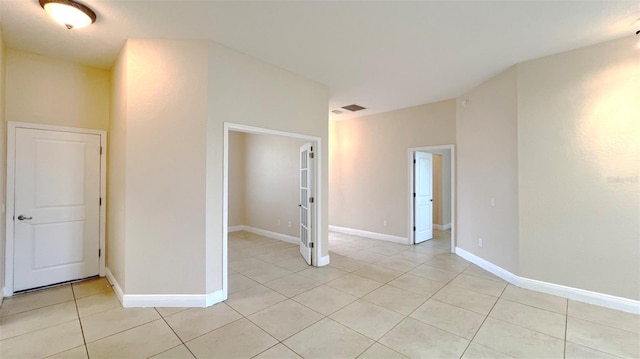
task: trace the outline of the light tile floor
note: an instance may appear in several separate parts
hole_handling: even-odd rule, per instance
[[[5,299],[0,311],[0,358],[142,358],[146,357],[169,358],[406,358],[640,358],[640,316],[620,312],[514,287],[449,252],[449,232],[438,232],[433,240],[415,247],[330,232],[331,265],[321,268],[310,268],[303,262],[295,245],[244,232],[231,233],[229,237],[229,300],[207,308],[145,308],[123,309],[105,278],[58,287]]]

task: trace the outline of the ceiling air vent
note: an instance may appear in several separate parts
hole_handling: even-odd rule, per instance
[[[343,112],[339,110],[333,110],[331,111],[332,113],[338,115],[336,114],[340,114]]]
[[[355,104],[351,104],[353,105],[350,105],[342,107],[343,109],[348,110],[354,112],[362,110],[366,109],[365,108],[361,106]]]

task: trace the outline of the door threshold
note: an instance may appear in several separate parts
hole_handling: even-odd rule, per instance
[[[91,280],[96,279],[101,277],[98,275],[96,275],[94,276],[78,279],[62,282],[57,283],[33,288],[17,291],[14,292],[13,296],[30,293],[47,289],[63,286],[68,284],[72,284]]]

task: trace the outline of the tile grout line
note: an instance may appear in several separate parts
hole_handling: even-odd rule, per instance
[[[89,355],[88,348],[86,340],[83,326],[81,318],[79,312],[75,291],[73,285],[73,284],[70,285],[74,299],[75,309],[76,307],[76,312],[78,316],[78,321],[80,326],[81,332],[83,338],[84,346],[87,357],[87,358],[91,357]]]
[[[506,290],[507,286],[509,285],[507,283],[500,294],[497,298],[492,307],[489,311],[476,331],[470,340],[469,343],[463,352],[460,358],[462,358],[479,332],[482,328],[489,316]],[[502,352],[496,349],[489,347],[491,349],[499,352],[502,353]]]
[[[334,289],[357,298],[356,300],[349,303],[333,312],[334,313],[354,303],[359,300],[364,300],[369,302],[365,299],[363,297],[380,288],[383,286],[387,285],[394,280],[403,275],[407,274],[411,271],[418,267],[418,266],[423,265],[430,260],[441,254],[449,254],[443,251],[443,253],[439,253],[434,256],[426,260],[419,263],[413,262],[414,266],[404,271],[397,271],[401,273],[401,274],[385,282],[381,283],[382,285],[368,292],[361,296],[357,296],[343,291],[338,288],[335,288],[327,284],[332,280],[324,283],[320,283],[320,285],[326,285]],[[436,294],[450,283],[467,269],[471,265],[467,265],[462,271],[457,272],[456,276],[452,277],[449,281],[445,281],[443,286],[441,287],[429,296],[415,309],[410,313],[406,315],[401,313],[397,313],[404,316],[400,322],[395,325],[388,331],[384,334],[377,340],[374,340],[372,344],[363,350],[359,355],[365,352],[370,348],[377,343],[384,346],[383,344],[379,343],[379,339],[381,339],[385,335],[392,330],[401,322],[410,316],[418,308],[432,298]],[[350,271],[345,270],[340,268],[334,267],[335,268],[347,272],[343,275],[333,279],[333,281],[345,275],[349,274],[353,274],[357,276],[372,280],[372,279],[365,277],[355,273],[355,272],[359,270],[360,268]],[[341,325],[344,325],[336,321],[330,317],[331,313],[330,315],[326,315],[320,321],[326,318],[335,322]],[[314,324],[318,323],[316,322],[291,335],[289,338],[295,335]],[[364,266],[377,265],[375,264],[381,261],[376,261],[372,262],[365,262],[368,263]],[[295,353],[300,355],[292,349],[287,346],[281,341],[278,342],[291,350]],[[419,276],[415,276],[423,279],[436,281],[432,279]],[[314,309],[307,306],[302,303],[297,302],[313,311],[315,311]],[[346,256],[344,257],[354,260],[359,260],[359,259]],[[394,270],[395,269],[385,267],[380,265],[381,268],[386,269]],[[254,324],[249,318],[245,317],[249,321]],[[268,288],[265,284],[259,283],[260,284]],[[356,331],[355,332],[361,335],[363,334]],[[435,267],[434,268],[442,269],[443,268]],[[371,339],[366,336],[363,336],[369,339]],[[441,330],[443,330],[439,328],[433,327]],[[270,349],[268,347],[265,351]],[[479,279],[485,279],[484,277]],[[347,328],[352,329],[347,326]],[[472,277],[479,278],[474,276]],[[405,290],[400,288],[398,289]],[[375,305],[375,303],[371,303]],[[485,318],[486,321],[486,315]]]
[[[460,272],[454,277],[445,283],[444,285],[429,296],[411,312],[407,314],[397,323],[382,335],[379,339],[375,340],[373,344],[366,349],[367,350],[376,343],[385,346],[381,343],[379,341],[398,326],[401,323],[408,318],[419,322],[432,327],[446,332],[461,338],[459,335],[451,333],[442,329],[410,317],[414,312],[432,298],[441,290],[445,287],[459,275],[463,272]],[[393,350],[397,352],[395,349],[389,348]],[[361,353],[360,354],[364,353],[364,351]],[[388,285],[388,283],[384,285]],[[399,288],[403,290],[405,289]],[[403,355],[405,354],[399,353]],[[395,311],[392,312],[396,313]]]
[[[568,299],[566,302],[565,325],[564,338],[563,357],[564,358],[566,358],[567,336],[568,326],[568,315],[569,307],[568,309],[569,303]]]
[[[158,314],[164,322],[167,325],[180,341],[183,346],[188,350],[193,357],[193,358],[197,358],[196,357],[189,347],[188,347],[182,339],[175,331],[171,326],[166,320],[164,316],[160,313],[156,307],[154,307],[154,309]],[[177,347],[177,346],[170,348],[160,353],[155,354],[155,355],[160,354],[167,351]]]

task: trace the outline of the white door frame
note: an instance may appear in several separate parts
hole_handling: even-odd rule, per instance
[[[5,239],[6,243],[5,248],[5,285],[3,289],[3,293],[5,297],[12,296],[14,291],[14,220],[15,200],[14,196],[15,188],[15,141],[16,129],[20,128],[99,135],[100,137],[100,143],[103,152],[100,158],[100,196],[102,199],[102,204],[99,208],[99,247],[102,253],[99,259],[99,274],[102,278],[106,274],[105,267],[105,260],[106,256],[105,245],[106,209],[106,164],[107,136],[106,131],[57,126],[15,122],[7,122],[7,163],[6,186]]]
[[[414,175],[413,160],[415,152],[429,152],[433,150],[440,150],[447,149],[451,151],[451,253],[455,253],[456,233],[456,219],[455,215],[456,201],[456,189],[455,185],[456,181],[455,162],[455,145],[451,144],[452,145],[444,145],[409,148],[408,151],[408,184],[409,182],[408,191],[408,234],[409,244],[414,244],[415,238],[415,234],[413,230],[414,214],[413,194],[414,188]]]
[[[222,255],[223,274],[222,281],[223,296],[227,299],[228,291],[228,220],[229,160],[229,132],[232,131],[255,134],[272,135],[280,136],[298,139],[311,142],[315,149],[315,159],[313,162],[313,177],[315,189],[315,209],[313,215],[313,222],[316,226],[313,230],[314,246],[312,250],[312,266],[319,266],[319,262],[321,257],[321,237],[322,219],[320,215],[322,212],[322,177],[320,164],[322,163],[322,141],[320,137],[306,135],[276,130],[262,128],[227,122],[224,122],[223,182],[223,215],[222,236],[223,240]]]

